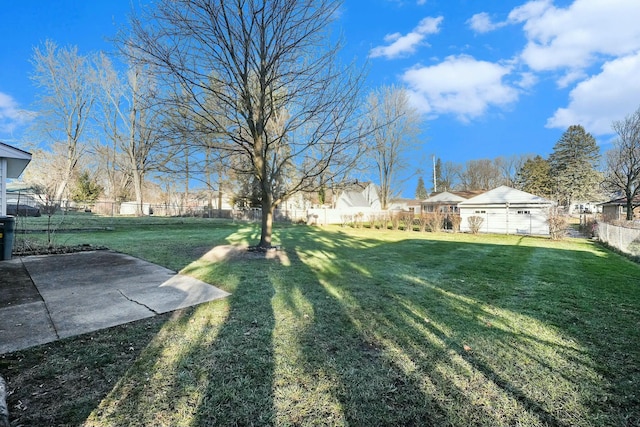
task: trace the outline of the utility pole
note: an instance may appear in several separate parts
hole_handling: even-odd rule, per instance
[[[435,155],[432,155],[433,165],[433,189],[434,193],[437,192],[437,188],[436,165],[436,160]]]

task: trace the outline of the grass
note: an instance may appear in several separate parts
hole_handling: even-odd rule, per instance
[[[640,266],[587,240],[552,241],[534,237],[391,232],[298,226],[278,227],[275,236],[285,249],[274,259],[242,257],[214,263],[201,256],[214,246],[255,242],[260,232],[255,226],[203,220],[139,222],[131,218],[104,231],[58,235],[67,242],[102,244],[198,277],[232,293],[228,299],[0,357],[0,369],[13,392],[8,401],[18,424],[107,426],[304,425],[606,426],[640,425]]]

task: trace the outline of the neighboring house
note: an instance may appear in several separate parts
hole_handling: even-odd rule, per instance
[[[331,209],[325,207],[312,209],[307,209],[307,222],[311,224],[340,224],[345,222],[345,219],[357,216],[360,220],[365,221],[369,220],[370,216],[381,212],[381,206],[376,185],[371,183],[354,184],[343,190],[337,198],[335,204],[335,208]]]
[[[599,202],[587,201],[580,201],[574,203],[569,213],[572,214],[584,214],[599,213],[601,210]]]
[[[458,204],[469,199],[470,198],[482,194],[484,191],[476,191],[454,192],[442,191],[444,192],[433,193],[426,199],[421,202],[423,212],[459,213]]]
[[[335,205],[335,209],[342,209],[361,208],[368,211],[377,211],[381,210],[381,205],[378,194],[377,188],[374,183],[354,185],[342,192],[337,199]]]
[[[409,212],[418,215],[422,213],[421,201],[414,199],[395,199],[390,201],[388,206],[388,210]]]
[[[607,202],[601,204],[602,210],[602,217],[605,222],[609,222],[619,220],[626,220],[626,197],[621,197],[623,198],[614,199]],[[640,218],[640,206],[634,207],[634,219]],[[634,205],[640,205],[640,196],[637,196],[633,199]]]
[[[550,200],[506,186],[501,186],[457,204],[461,217],[461,231],[470,231],[468,217],[478,216],[484,219],[480,231],[485,233],[549,235],[549,227],[547,223],[547,210],[555,204]]]

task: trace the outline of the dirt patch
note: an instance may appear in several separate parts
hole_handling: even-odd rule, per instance
[[[275,260],[285,265],[291,264],[285,251],[280,247],[275,247],[267,249],[252,247],[244,245],[221,245],[213,248],[201,257],[201,260],[212,262],[231,261],[235,260],[268,259]]]

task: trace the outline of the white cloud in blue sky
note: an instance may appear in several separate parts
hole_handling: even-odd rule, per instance
[[[465,122],[481,117],[493,108],[507,108],[527,93],[534,93],[540,81],[552,79],[559,90],[568,90],[567,105],[556,109],[545,125],[552,128],[564,128],[579,122],[597,134],[611,133],[611,120],[617,120],[637,108],[640,90],[640,26],[637,22],[640,12],[640,0],[576,0],[561,8],[553,0],[532,0],[515,7],[502,18],[494,11],[474,13],[465,23],[480,39],[486,34],[500,31],[506,27],[521,28],[525,42],[513,51],[512,56],[496,60],[485,60],[479,55],[471,56],[455,54],[430,65],[415,64],[402,72],[400,78],[412,92],[412,97],[422,111],[432,118],[445,114],[450,114]],[[385,41],[389,44],[374,48],[369,56],[393,58],[414,52],[428,34],[436,34],[442,21],[438,21],[434,31],[420,31],[421,25],[403,37],[398,32]],[[439,43],[435,35],[432,43]]]
[[[640,101],[637,96],[640,91],[640,51],[634,54],[610,61],[604,64],[600,73],[580,82],[570,93],[568,107],[557,109],[554,115],[547,122],[547,127],[558,128],[565,128],[573,124],[581,124],[595,134],[606,134],[611,132],[611,123],[615,120],[620,120],[637,109]]]
[[[485,12],[481,12],[474,15],[466,22],[475,32],[480,33],[486,33],[497,29],[506,25],[506,22],[493,22],[489,14]]]
[[[430,66],[417,66],[408,70],[403,74],[402,79],[411,92],[413,100],[419,110],[433,117],[443,114],[452,114],[458,117],[461,121],[465,122],[483,115],[490,106],[505,106],[517,100],[518,96],[518,91],[503,80],[511,71],[510,66],[479,60],[467,55],[449,56],[443,62]]]
[[[640,27],[637,23],[640,12],[640,0],[577,0],[567,8],[557,8],[547,2],[537,2],[543,6],[526,9],[528,4],[513,11],[510,15],[510,20],[524,23],[523,29],[528,41],[521,55],[522,60],[531,68],[538,71],[566,68],[571,70],[585,68],[595,63],[603,56],[618,56],[632,53],[640,48]],[[528,11],[523,13],[522,8]]]
[[[428,35],[438,33],[443,17],[427,17],[421,20],[418,25],[410,32],[404,35],[398,32],[385,36],[386,45],[378,46],[371,49],[369,56],[373,58],[380,57],[391,59],[408,55],[415,53],[418,46],[426,44],[425,40]]]
[[[33,117],[33,113],[24,110],[19,108],[18,104],[10,95],[0,92],[0,135],[10,135],[20,126],[24,125],[30,121]]]

